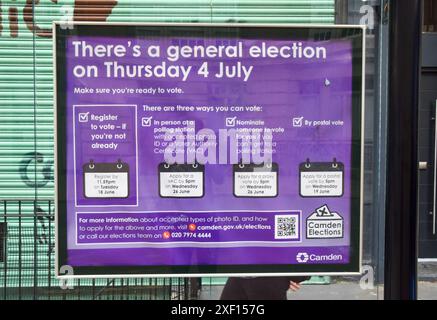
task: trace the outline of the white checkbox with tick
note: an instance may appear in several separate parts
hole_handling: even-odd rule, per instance
[[[226,118],[226,126],[229,127],[235,127],[236,123],[236,118],[238,117],[230,117]]]
[[[152,125],[152,121],[153,117],[152,116],[150,117],[143,117],[141,123],[143,127],[150,127]]]
[[[87,113],[79,113],[79,122],[85,123],[88,122],[89,118],[89,112],[85,112]]]
[[[303,121],[304,117],[295,117],[297,118],[293,118],[293,127],[302,127],[303,123]]]

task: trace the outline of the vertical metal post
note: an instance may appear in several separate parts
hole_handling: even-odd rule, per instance
[[[388,126],[387,184],[386,219],[385,274],[384,299],[417,299],[417,238],[418,170],[418,106],[419,90],[422,0],[409,0],[407,1],[390,1],[390,10],[389,99]]]
[[[335,0],[335,23],[338,24],[347,24],[348,22],[348,13],[349,15],[348,8],[348,1],[346,0]]]
[[[3,299],[6,300],[8,299],[7,294],[7,287],[8,267],[8,249],[7,244],[8,240],[7,225],[7,217],[8,213],[7,208],[7,202],[3,200],[3,208],[4,218],[3,222],[4,234],[4,240],[3,240],[6,245],[4,247],[4,265],[3,270],[4,270],[3,274],[4,278],[3,285]]]
[[[19,244],[18,242],[19,247],[18,254],[19,255],[18,260],[19,276],[18,274],[19,280],[19,292],[18,290],[19,300],[23,299],[22,298],[22,202],[20,199],[18,202],[18,209],[19,219],[18,217],[19,222],[18,239]]]
[[[51,278],[52,272],[52,226],[51,226],[53,218],[52,214],[51,201],[47,201],[48,205],[48,221],[49,225],[48,230],[48,235],[47,239],[48,245],[48,254],[47,252],[48,258],[48,300],[52,299],[51,298],[52,288],[52,276]]]
[[[373,205],[371,209],[373,211],[372,220],[373,239],[372,258],[375,269],[375,281],[379,284],[383,283],[384,279],[384,248],[385,242],[384,235],[385,226],[387,165],[386,161],[387,153],[387,124],[388,102],[388,64],[389,59],[388,55],[389,51],[389,29],[388,6],[389,0],[383,0],[378,8],[380,19],[379,23],[375,23],[375,44],[376,48],[375,52],[376,62],[375,74],[374,121],[373,131],[374,151],[373,162],[374,160],[374,170],[372,179],[373,183]]]

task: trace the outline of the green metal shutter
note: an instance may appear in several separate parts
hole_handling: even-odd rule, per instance
[[[335,11],[335,0],[162,0],[34,0],[34,7],[25,0],[2,0],[0,4],[0,199],[16,199],[53,198],[53,85],[51,25],[52,21],[68,20],[85,21],[89,20],[115,22],[216,22],[263,23],[334,23]],[[52,239],[53,233],[48,231],[43,222],[30,219],[28,224],[29,250],[21,254],[27,254],[24,261],[31,265],[36,258],[32,234],[35,234],[34,225],[38,228],[36,235],[44,234],[47,239]],[[8,255],[15,264],[18,260],[18,227],[8,223]],[[42,246],[38,250],[38,263],[45,264],[51,252],[51,244],[43,241]],[[33,208],[32,200],[21,204],[22,212],[32,214]],[[18,213],[18,202],[8,204],[7,213]],[[35,285],[32,271],[24,268],[22,272],[29,272],[28,285]],[[50,212],[47,202],[37,203],[42,212]],[[40,274],[38,284],[46,281],[48,275]]]
[[[317,1],[305,0],[240,0],[236,1],[222,0],[92,0],[60,1],[56,4],[45,1],[35,1],[33,18],[31,5],[26,7],[23,0],[19,3],[15,0],[1,1],[0,71],[0,198],[34,198],[36,187],[38,197],[53,197],[53,181],[52,177],[53,165],[52,43],[46,31],[51,28],[51,21],[66,19],[72,16],[76,20],[95,20],[119,22],[213,22],[288,23],[334,23],[334,0],[321,0]],[[32,26],[32,17],[35,22],[36,35],[29,30]]]
[[[216,22],[311,23],[334,23],[334,0],[311,1],[307,0],[296,1],[282,0],[241,0],[237,1],[221,0],[157,0],[153,1],[135,0],[106,1],[98,0],[85,1],[81,0],[61,2],[57,4],[35,1],[34,18],[31,14],[33,7],[11,0],[1,2],[0,69],[0,198],[35,198],[35,187],[39,197],[53,197],[52,167],[53,163],[52,60],[51,39],[40,35],[44,35],[44,29],[49,30],[52,21],[66,19],[72,15],[75,20],[95,20],[141,22],[151,21],[156,22]],[[28,29],[32,27],[32,17],[37,28],[42,29],[35,35]],[[35,160],[36,162],[36,182],[35,179]]]

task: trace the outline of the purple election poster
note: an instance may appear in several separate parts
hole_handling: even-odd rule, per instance
[[[183,26],[139,28],[134,27],[77,25],[73,31],[57,31],[57,83],[58,152],[64,155],[58,159],[57,181],[62,181],[62,189],[58,189],[58,230],[62,264],[71,266],[80,273],[81,268],[92,267],[100,274],[130,273],[130,267],[144,274],[289,274],[321,272],[358,272],[360,255],[361,95],[362,52],[356,49],[363,36],[360,29],[352,36],[334,36],[328,40],[293,30],[275,33],[275,27],[255,36],[250,27],[220,29],[198,27],[201,32],[164,32],[185,30]]]

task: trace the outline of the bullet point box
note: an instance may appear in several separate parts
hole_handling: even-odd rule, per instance
[[[238,117],[232,117],[234,118],[228,117],[230,118],[226,118],[226,126],[229,127],[235,127],[236,123],[236,118]]]
[[[143,127],[150,127],[152,124],[152,118],[154,117],[143,117],[141,123]]]
[[[84,123],[88,122],[89,118],[89,112],[85,112],[87,113],[79,113],[78,118],[79,116],[79,122]]]
[[[303,117],[295,117],[297,118],[293,118],[293,127],[302,127],[303,123]]]

